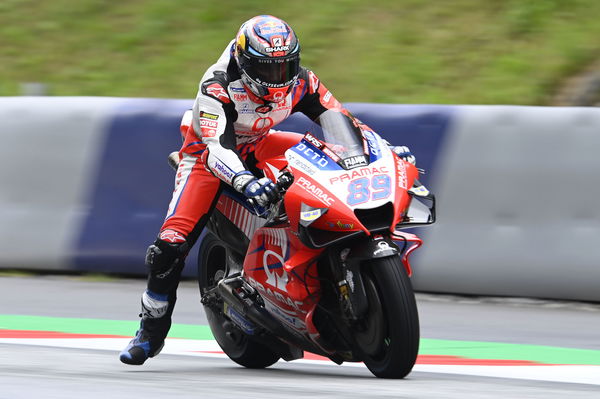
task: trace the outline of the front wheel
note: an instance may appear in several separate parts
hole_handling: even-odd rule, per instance
[[[217,309],[213,306],[204,306],[211,330],[215,339],[226,355],[235,362],[247,368],[266,368],[279,361],[279,355],[273,352],[270,348],[263,344],[255,341],[241,330],[224,315],[221,302],[221,309]],[[198,267],[199,287],[202,295],[215,286],[228,273],[227,260],[228,250],[218,238],[209,233],[205,237],[200,246]]]
[[[363,320],[353,331],[354,338],[365,364],[374,375],[381,378],[403,378],[410,373],[416,361],[419,345],[420,333],[418,313],[414,294],[411,283],[399,257],[391,257],[371,260],[362,265],[362,275],[369,305],[368,310]]]

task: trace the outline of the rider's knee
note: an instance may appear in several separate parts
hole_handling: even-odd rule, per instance
[[[173,230],[168,229],[161,232],[159,236],[152,245],[148,247],[146,255],[145,262],[151,273],[160,278],[166,277],[176,268],[182,268],[186,256],[189,250],[189,245],[185,236]]]

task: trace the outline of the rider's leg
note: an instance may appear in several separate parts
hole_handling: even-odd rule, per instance
[[[120,358],[122,362],[129,364],[143,364],[148,357],[152,357],[160,352],[171,325],[171,317],[176,301],[176,291],[184,265],[185,258],[200,234],[217,200],[221,181],[206,170],[200,158],[184,154],[178,168],[174,191],[167,216],[158,237],[148,249],[146,256],[146,264],[149,270],[147,289],[142,296],[141,324],[136,336],[121,353]]]

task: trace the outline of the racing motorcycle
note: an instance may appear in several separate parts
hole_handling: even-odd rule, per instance
[[[305,351],[323,356],[338,364],[345,362],[363,362],[375,376],[385,378],[403,378],[412,371],[418,352],[420,331],[416,301],[409,277],[411,273],[409,255],[422,244],[418,237],[398,229],[430,224],[435,221],[435,198],[417,179],[419,172],[415,166],[401,159],[389,149],[386,142],[352,116],[334,111],[325,111],[298,144],[286,151],[284,156],[259,162],[255,167],[276,183],[281,198],[266,208],[259,207],[232,189],[224,189],[211,216],[199,249],[198,268],[201,298],[213,335],[225,354],[235,362],[249,368],[266,368],[281,359],[288,361],[302,358]]]

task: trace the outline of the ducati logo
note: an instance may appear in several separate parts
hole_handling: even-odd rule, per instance
[[[272,110],[272,106],[270,105],[263,105],[258,107],[254,110],[258,113],[266,114]]]

